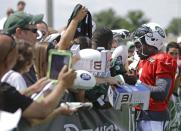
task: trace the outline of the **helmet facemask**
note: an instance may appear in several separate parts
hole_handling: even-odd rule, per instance
[[[146,45],[145,36],[145,35],[141,37],[134,40],[135,49],[137,53],[141,59],[146,59],[150,56],[156,53],[157,51],[158,53],[158,49],[156,47],[148,45],[147,43]]]

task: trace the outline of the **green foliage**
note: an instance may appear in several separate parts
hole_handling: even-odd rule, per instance
[[[133,11],[127,12],[129,13],[125,16],[127,17],[123,17],[116,15],[115,11],[112,9],[107,9],[109,10],[104,10],[98,13],[93,15],[94,21],[95,19],[96,25],[97,27],[101,27],[105,26],[110,28],[111,29],[117,29],[124,28],[130,30],[128,31],[132,31],[134,30],[141,25],[149,21],[146,17],[145,17],[143,12],[138,10],[139,11]]]
[[[113,9],[106,9],[108,10],[104,10],[93,15],[94,21],[95,19],[96,25],[97,27],[101,27],[105,26],[110,28],[111,29],[120,29],[122,28],[127,29],[132,32],[133,31],[138,27],[143,24],[149,22],[149,20],[142,11],[138,10],[133,11],[129,11],[125,17],[124,17],[117,15]],[[174,18],[170,23],[166,30],[167,33],[171,33],[175,35],[180,35],[181,33],[181,18]]]
[[[119,21],[123,20],[122,19],[121,17],[116,16],[114,10],[110,9],[107,10],[99,12],[101,13],[95,14],[93,15],[95,16],[93,16],[96,23],[97,28],[98,27],[101,27],[106,26],[110,28],[118,28],[119,26]]]
[[[130,29],[132,31],[136,29],[138,27],[145,23],[149,22],[149,20],[145,17],[143,12],[139,10],[135,11],[132,11],[128,12],[127,18],[131,26]]]
[[[170,23],[167,29],[167,33],[171,33],[175,35],[179,35],[180,32],[181,34],[181,18],[174,18]]]

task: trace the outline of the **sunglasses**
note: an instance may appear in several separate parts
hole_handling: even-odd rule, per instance
[[[33,33],[37,33],[37,29],[35,28],[32,29],[28,28],[20,28],[23,30],[31,31]]]

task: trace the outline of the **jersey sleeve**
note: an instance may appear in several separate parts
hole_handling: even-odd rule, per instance
[[[155,67],[156,65],[156,74],[157,78],[173,78],[175,75],[177,66],[176,62],[173,58],[169,57],[165,57],[167,58],[157,60]]]

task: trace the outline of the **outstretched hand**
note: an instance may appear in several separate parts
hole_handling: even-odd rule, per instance
[[[34,91],[37,92],[41,91],[45,86],[47,84],[51,81],[47,79],[49,78],[44,77],[40,79],[36,82],[36,83],[29,87],[32,88],[33,88]]]

